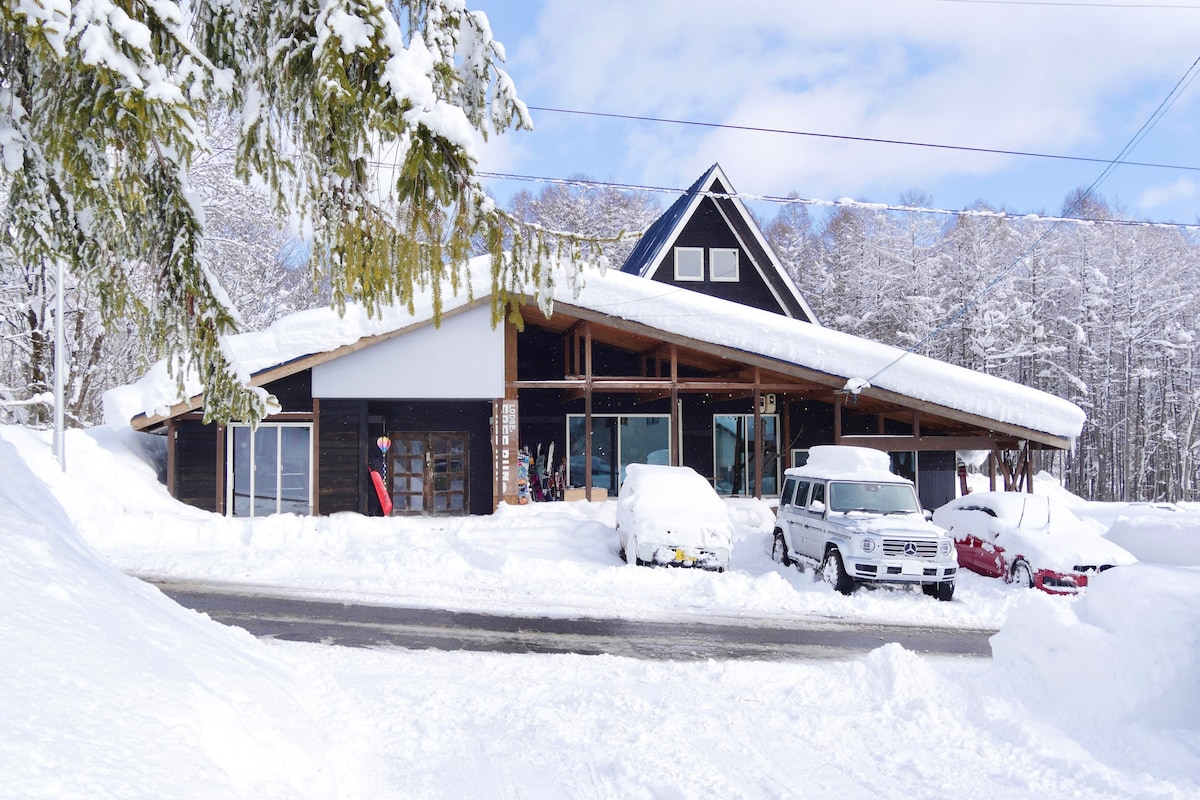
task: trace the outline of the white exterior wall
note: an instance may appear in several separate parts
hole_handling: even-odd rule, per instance
[[[492,328],[490,307],[485,305],[444,319],[437,329],[432,324],[315,367],[312,372],[312,390],[314,398],[494,399],[504,396],[504,332],[502,327]]]

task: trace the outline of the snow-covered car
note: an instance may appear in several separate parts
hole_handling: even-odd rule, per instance
[[[982,575],[1000,578],[1021,586],[1034,587],[1053,594],[1075,594],[1087,585],[1089,577],[1112,567],[1134,563],[1137,558],[1106,538],[1093,527],[1080,519],[1066,506],[1046,496],[1012,492],[975,492],[956,499],[936,510],[933,517],[935,524],[947,529],[955,539],[960,566]]]
[[[812,447],[806,465],[786,470],[773,536],[773,557],[785,565],[811,566],[840,593],[849,594],[861,583],[920,585],[926,594],[944,601],[952,600],[958,566],[953,542],[945,532],[931,523],[920,505],[912,482],[891,472],[888,454],[869,448],[836,445]]]
[[[727,508],[710,483],[690,467],[641,464],[629,464],[618,494],[616,514],[616,525],[620,555],[628,563],[642,565],[672,565],[724,571],[729,566],[732,548],[732,525]]]

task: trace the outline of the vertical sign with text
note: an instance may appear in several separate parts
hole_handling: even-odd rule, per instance
[[[499,400],[499,416],[496,428],[496,440],[494,450],[495,458],[494,473],[498,479],[499,498],[504,499],[517,496],[517,481],[519,446],[518,441],[518,401],[514,399]]]

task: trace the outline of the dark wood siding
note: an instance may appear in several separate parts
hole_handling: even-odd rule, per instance
[[[322,516],[345,511],[367,513],[366,498],[371,486],[366,469],[366,402],[361,400],[344,400],[322,399],[320,406],[319,435],[319,508]]]
[[[313,408],[311,386],[311,370],[307,369],[293,375],[271,382],[264,387],[280,401],[282,412],[311,412]]]
[[[918,495],[923,508],[933,510],[953,499],[956,494],[956,453],[947,451],[926,451],[918,453]]]
[[[175,487],[177,500],[208,511],[217,512],[217,481],[218,469],[222,467],[217,464],[217,444],[218,428],[213,425],[206,425],[197,419],[185,419],[178,422],[176,429]]]
[[[761,262],[765,255],[756,245],[753,253],[744,248],[712,198],[704,198],[650,276],[656,281],[721,298],[756,308],[782,314],[790,313],[800,319],[807,319],[799,306],[789,294],[777,298],[755,266],[756,262],[761,264],[764,270],[774,271],[774,264]],[[705,279],[701,281],[676,281],[674,270],[674,250],[676,246],[705,248]],[[739,255],[739,280],[735,282],[710,281],[709,248],[737,248]]]

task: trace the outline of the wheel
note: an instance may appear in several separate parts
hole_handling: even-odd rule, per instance
[[[827,552],[822,567],[821,573],[824,580],[832,585],[835,590],[841,594],[848,595],[852,593],[855,587],[855,582],[846,571],[839,551],[832,546]]]
[[[773,535],[772,556],[772,560],[776,561],[785,566],[791,566],[793,562],[788,553],[786,543],[781,530],[776,529]]]
[[[936,597],[940,601],[950,601],[953,597],[955,585],[953,581],[935,584],[922,584],[922,590],[926,596]]]
[[[1033,588],[1035,583],[1032,571],[1027,562],[1022,560],[1016,562],[1012,568],[1011,577],[1011,582],[1023,588]]]

